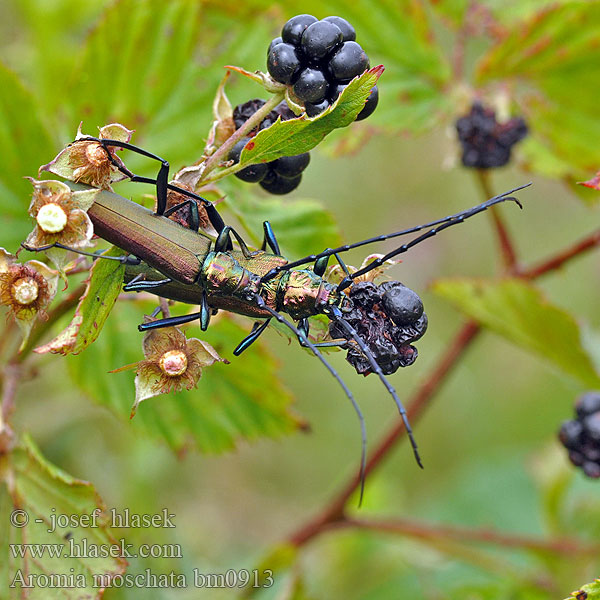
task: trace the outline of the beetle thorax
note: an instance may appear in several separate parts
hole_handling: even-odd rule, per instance
[[[346,296],[338,292],[335,285],[329,283],[309,269],[289,271],[280,281],[278,299],[279,308],[296,320],[327,312],[327,308],[331,306],[343,307]]]
[[[210,294],[236,297],[245,300],[251,300],[258,292],[260,288],[260,277],[244,268],[228,253],[220,252],[216,253],[212,252],[207,255],[202,267],[202,277],[206,290]]]

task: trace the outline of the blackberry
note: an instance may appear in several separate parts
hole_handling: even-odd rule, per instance
[[[265,177],[260,182],[261,187],[272,194],[281,195],[286,194],[297,188],[300,183],[302,176],[301,174],[291,178],[283,177],[277,174],[274,170],[270,169]]]
[[[267,56],[273,47],[281,43],[283,43],[283,41],[282,37],[277,37],[273,39],[269,45],[267,52]]]
[[[285,101],[283,101],[278,105],[269,113],[269,117],[275,122],[279,116],[282,121],[288,120],[297,117],[294,113],[289,107]]]
[[[290,84],[300,70],[302,65],[294,46],[286,43],[280,43],[272,47],[268,53],[267,68],[272,77],[278,82],[286,84]]]
[[[581,467],[586,476],[592,478],[600,478],[600,391],[591,391],[580,396],[575,405],[576,419],[566,421],[562,424],[558,436],[561,443],[568,451],[569,460],[575,467]]]
[[[386,286],[382,299],[383,306],[387,314],[397,326],[412,325],[423,315],[423,305],[419,296],[412,290],[403,285],[398,282],[390,282],[398,285]]]
[[[341,47],[333,54],[328,64],[328,70],[331,77],[339,82],[348,81],[361,74],[369,67],[369,60],[366,54],[360,45],[354,41],[343,42]]]
[[[479,102],[474,102],[468,115],[460,118],[456,121],[456,128],[462,149],[462,162],[464,166],[484,169],[499,167],[508,163],[510,159],[512,146],[526,136],[528,131],[525,121],[521,118],[514,118],[502,124],[497,122],[495,113],[492,109],[485,107]]]
[[[356,41],[356,33],[352,25],[346,20],[338,16],[328,16],[323,19],[323,21],[332,23],[338,26],[342,33],[343,41]]]
[[[369,60],[365,52],[356,41],[356,33],[352,25],[346,20],[338,16],[329,16],[319,21],[313,15],[303,14],[292,18],[284,25],[280,37],[273,39],[269,45],[267,65],[269,72],[274,79],[289,86],[293,86],[293,90],[298,100],[304,104],[308,116],[313,117],[324,111],[336,99],[343,88],[350,80],[364,72],[369,66]],[[378,98],[378,91],[375,86],[357,120],[361,120],[369,116],[376,109]]]
[[[347,84],[338,84],[334,85],[331,85],[328,91],[328,96],[329,100],[333,103],[347,86]]]
[[[308,67],[301,71],[293,86],[294,94],[302,101],[316,104],[325,99],[328,87],[328,82],[323,72],[314,68]]]
[[[254,99],[236,106],[233,111],[233,118],[236,130],[238,129],[258,110],[265,104],[265,101],[261,99]]]
[[[251,165],[235,173],[235,176],[244,181],[251,183],[256,183],[262,181],[269,169],[268,165],[265,163],[259,163],[257,164]],[[235,162],[239,162],[241,154],[243,149],[250,139],[249,137],[243,138],[234,145],[229,154],[229,158]]]
[[[384,374],[391,374],[399,368],[413,364],[418,355],[417,349],[410,344],[423,335],[427,327],[427,319],[418,296],[399,282],[387,282],[378,286],[371,282],[360,282],[351,287],[349,294],[353,306],[343,317],[357,332],[369,349]],[[332,321],[329,331],[333,338],[343,338],[349,340],[346,359],[359,374],[367,375],[373,371],[369,361],[342,328]],[[412,322],[408,325],[398,325],[392,319],[392,315],[403,315],[404,319]],[[405,318],[408,313],[413,316],[409,319]]]
[[[284,42],[298,46],[300,45],[302,36],[305,30],[312,24],[318,21],[317,17],[307,14],[302,14],[293,17],[286,22],[282,30],[282,38]]]
[[[379,97],[378,87],[374,86],[371,91],[363,108],[357,116],[355,120],[360,121],[370,116],[375,110],[377,106]]]
[[[306,114],[310,117],[316,116],[327,109],[330,105],[329,99],[325,99],[320,102],[316,104],[314,104],[307,102],[304,103],[305,105]]]
[[[588,392],[579,397],[575,405],[577,416],[581,419],[587,416],[600,411],[600,392]]]
[[[304,56],[315,61],[325,58],[331,51],[340,46],[343,40],[343,35],[341,30],[336,24],[326,21],[319,21],[308,26],[302,36],[300,46]]]
[[[293,178],[302,173],[308,165],[310,161],[310,155],[308,152],[299,155],[284,157],[282,157],[270,163],[272,170],[278,175],[282,177]]]
[[[301,174],[309,164],[310,158],[309,152],[289,157],[283,157],[272,162],[253,165],[249,166],[234,174],[239,178],[250,183],[260,183],[265,190],[275,194],[284,194],[290,192],[298,186],[301,180]],[[265,101],[258,99],[252,99],[235,107],[233,111],[233,118],[237,130],[257,111],[264,106]],[[283,101],[275,107],[251,133],[253,135],[270,126],[279,118],[287,120],[296,116],[289,108],[287,102]],[[238,163],[244,147],[251,138],[246,137],[236,143],[228,157]]]

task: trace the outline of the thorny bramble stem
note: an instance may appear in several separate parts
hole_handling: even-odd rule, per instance
[[[206,161],[199,184],[200,185],[218,180],[226,174],[220,173],[209,179],[206,176],[223,162],[227,159],[230,151],[237,142],[258,126],[271,111],[283,100],[284,96],[283,92],[275,94],[220,146],[210,158]],[[227,170],[227,174],[234,171]]]

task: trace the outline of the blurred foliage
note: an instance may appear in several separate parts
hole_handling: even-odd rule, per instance
[[[258,243],[262,220],[271,220],[284,252],[294,257],[445,214],[478,202],[459,170],[443,172],[439,165],[458,154],[455,142],[443,134],[476,98],[491,104],[501,119],[513,114],[525,116],[531,129],[515,163],[538,176],[537,203],[527,190],[526,212],[510,221],[525,261],[550,253],[588,231],[592,206],[579,206],[556,181],[589,179],[600,166],[596,81],[600,73],[600,3],[579,1],[361,0],[350,5],[337,0],[304,3],[124,0],[83,3],[72,0],[6,0],[0,31],[0,109],[2,245],[14,251],[32,227],[26,213],[31,187],[24,179],[73,138],[80,120],[87,132],[114,120],[136,130],[134,142],[168,159],[174,169],[199,161],[210,126],[212,102],[226,64],[264,70],[266,48],[287,18],[299,13],[340,14],[353,23],[373,65],[384,64],[379,107],[370,120],[333,133],[326,145],[348,153],[334,162],[316,151],[299,193],[288,199],[273,198],[236,180],[222,181],[223,214],[244,226],[249,240]],[[176,532],[153,530],[150,542],[181,542],[185,559],[132,559],[130,570],[222,572],[255,564],[275,570],[275,587],[256,594],[261,598],[491,598],[558,599],[598,574],[598,556],[557,554],[499,546],[489,551],[440,538],[412,542],[407,538],[352,530],[320,537],[299,554],[286,545],[267,550],[326,500],[326,495],[356,464],[356,427],[336,388],[302,352],[271,335],[269,350],[257,343],[241,358],[207,369],[195,391],[159,397],[144,403],[131,423],[128,418],[133,398],[132,374],[107,372],[142,357],[135,326],[152,306],[144,300],[118,301],[98,340],[78,356],[40,358],[26,361],[15,423],[33,432],[50,460],[95,482],[109,505],[125,504],[133,512],[156,512],[165,505],[179,516]],[[598,270],[591,258],[538,286],[520,281],[488,279],[491,261],[485,223],[452,243],[439,239],[401,269],[422,286],[443,274],[435,289],[502,339],[487,338],[443,391],[448,404],[419,425],[417,433],[429,467],[417,478],[406,452],[368,481],[364,514],[400,515],[459,525],[596,541],[600,519],[598,488],[579,474],[570,476],[563,454],[551,450],[555,430],[578,391],[597,384],[599,375],[579,329],[584,319],[589,340],[597,340]],[[98,502],[92,487],[59,472],[25,439],[0,465],[0,520],[23,501],[30,514],[89,513]],[[402,393],[423,376],[453,331],[457,314],[431,296],[426,298],[431,324],[417,366],[397,377]],[[250,321],[222,316],[202,335],[225,359],[249,329]],[[383,400],[364,404],[371,435],[384,429],[394,413],[371,378],[353,381],[359,398]],[[262,441],[248,448],[243,442],[297,431],[305,422],[291,411],[288,381],[314,430],[314,436],[291,436],[286,444]],[[144,598],[230,598],[231,590],[147,590]],[[226,89],[234,105],[263,92],[252,82],[233,74]],[[156,440],[183,456],[189,447],[212,453],[238,448],[236,455],[213,460],[191,454],[181,465]],[[126,156],[130,169],[153,177],[157,165],[136,156]],[[13,333],[9,324],[0,344],[0,357],[10,360]],[[140,590],[107,590],[106,599],[139,597]],[[512,168],[498,178],[512,186],[524,177]],[[118,191],[144,201],[137,186],[125,184]],[[77,565],[78,569],[110,572],[114,564]],[[579,189],[591,205],[600,198],[596,190]],[[146,533],[129,529],[132,542],[149,541]],[[18,530],[36,542],[48,539],[37,531]],[[529,354],[546,358],[550,369],[530,359]],[[336,368],[345,369],[343,357],[331,356]],[[6,561],[0,561],[0,575],[7,581]],[[88,396],[110,412],[84,402]],[[286,365],[280,369],[273,357],[280,354]],[[29,597],[51,597],[36,589]]]
[[[554,306],[532,285],[516,279],[505,279],[500,282],[461,280],[438,280],[434,286],[436,292],[453,302],[468,315],[506,338],[513,343],[537,353],[544,358],[553,362],[556,367],[580,379],[582,384],[591,388],[600,387],[600,379],[592,360],[583,346],[577,323],[574,318],[565,311]],[[569,352],[565,353],[564,348],[569,347]]]

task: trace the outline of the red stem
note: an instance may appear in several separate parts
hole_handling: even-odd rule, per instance
[[[497,237],[504,264],[508,271],[515,271],[518,263],[516,251],[510,235],[501,215],[495,206],[489,210]],[[492,198],[494,195],[491,187],[489,170],[484,169],[477,169],[476,172],[478,181],[485,198]]]
[[[469,321],[462,328],[449,345],[431,374],[427,377],[409,400],[407,413],[410,420],[416,422],[453,368],[480,331],[480,326],[473,321]],[[600,245],[600,230],[593,232],[573,245],[543,261],[536,266],[520,270],[515,250],[507,230],[499,216],[495,215],[494,222],[507,269],[514,276],[529,280],[533,280],[559,268],[572,259]],[[356,490],[360,482],[357,472],[341,491],[321,513],[290,536],[288,541],[297,546],[301,546],[328,529],[339,526],[350,526],[356,523],[345,516],[345,507],[348,500]],[[552,549],[557,552],[567,552],[575,546],[565,545],[565,540],[537,541],[533,542],[527,538],[494,534],[484,530],[470,533],[479,540],[523,547],[534,547],[529,544],[541,544],[544,549]],[[400,421],[382,440],[368,459],[366,470],[367,475],[378,467],[405,433],[404,425]],[[435,530],[440,535],[452,536],[466,535],[465,530],[451,527],[432,527],[427,530],[432,534]],[[487,198],[493,196],[486,177],[480,175],[480,182]],[[424,526],[401,521],[401,525],[408,531],[412,526],[413,531],[424,531]]]
[[[444,538],[460,542],[481,542],[500,546],[538,551],[543,551],[566,555],[577,554],[586,554],[597,555],[600,551],[600,544],[586,544],[571,538],[564,538],[545,540],[540,538],[511,534],[507,534],[487,528],[469,528],[436,524],[435,525],[404,519],[385,521],[349,518],[333,526],[336,527],[353,527],[404,535],[424,540],[435,540]]]
[[[480,328],[475,322],[469,321],[462,328],[452,341],[429,377],[425,379],[411,398],[407,411],[408,417],[411,422],[416,422],[453,367],[479,332]],[[289,542],[298,546],[302,545],[322,531],[327,525],[344,519],[344,509],[348,500],[357,488],[360,482],[360,477],[358,471],[329,506],[324,510],[322,514],[290,536]],[[404,426],[400,420],[382,440],[370,456],[366,466],[366,475],[377,468],[398,441],[405,433]]]
[[[567,262],[575,257],[595,248],[596,246],[600,246],[600,230],[597,230],[572,245],[549,258],[530,268],[521,271],[517,274],[523,278],[530,280],[537,279],[537,278],[561,267]]]

